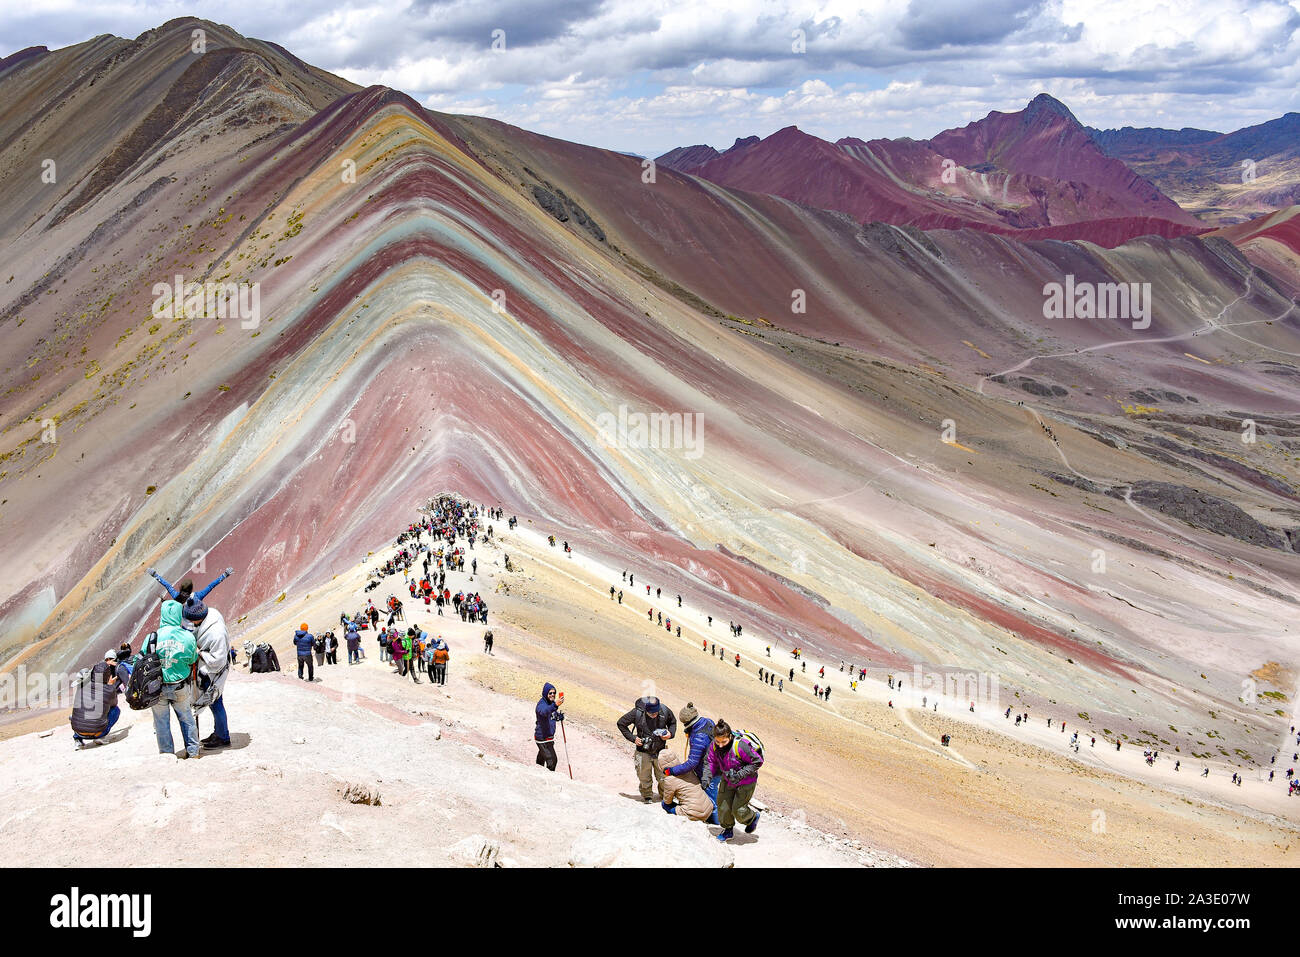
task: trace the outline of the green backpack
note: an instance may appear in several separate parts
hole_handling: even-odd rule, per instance
[[[763,759],[763,746],[756,734],[743,730],[733,730],[733,743],[732,748],[735,755],[740,759],[739,748],[739,744],[743,741],[752,753]]]

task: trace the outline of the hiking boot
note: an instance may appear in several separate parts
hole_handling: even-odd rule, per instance
[[[755,830],[758,824],[761,812],[755,812],[754,816],[752,819],[744,828],[745,833],[752,834]]]
[[[221,739],[209,738],[200,743],[204,749],[211,750],[215,750],[228,747],[232,744],[229,739]]]
[[[734,830],[729,828],[719,833],[716,838],[720,842],[724,843],[730,840],[734,837]]]

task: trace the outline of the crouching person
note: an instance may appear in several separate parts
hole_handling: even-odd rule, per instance
[[[160,754],[173,754],[173,740],[170,721],[173,710],[180,724],[187,758],[197,757],[199,750],[197,726],[192,707],[194,688],[192,676],[198,656],[196,641],[193,635],[182,626],[182,604],[173,600],[163,601],[160,628],[146,643],[144,651],[152,647],[158,654],[162,664],[162,680],[161,695],[152,708],[156,736]]]
[[[716,805],[718,787],[721,779],[711,775],[707,759],[708,753],[713,741],[714,723],[711,719],[700,715],[691,701],[681,710],[678,716],[680,723],[689,736],[689,751],[684,761],[674,766],[671,773],[677,775],[693,772],[712,803]]]
[[[722,778],[718,789],[717,810],[718,822],[723,830],[716,838],[724,843],[734,837],[734,825],[737,820],[743,825],[746,833],[751,833],[756,829],[760,815],[749,806],[755,792],[759,769],[763,762],[761,742],[749,732],[734,732],[724,720],[715,723],[713,744],[708,753],[708,764],[711,776]]]
[[[187,626],[194,630],[198,654],[198,688],[194,705],[195,709],[210,708],[214,722],[214,731],[209,737],[201,740],[202,747],[211,750],[228,747],[230,739],[223,692],[230,666],[230,649],[226,624],[220,612],[207,606],[199,599],[191,598],[184,607],[183,616]]]
[[[680,813],[693,821],[705,821],[716,824],[717,818],[713,800],[700,784],[698,776],[690,769],[676,774],[674,767],[678,761],[677,755],[667,747],[657,757],[659,767],[664,774],[662,807],[668,813],[675,814]]]
[[[120,715],[120,709],[117,705],[117,695],[121,689],[116,653],[110,650],[77,689],[70,720],[74,741],[78,749],[85,747],[87,742],[107,738]]]

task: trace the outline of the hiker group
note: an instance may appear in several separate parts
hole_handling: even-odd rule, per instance
[[[120,697],[133,710],[152,710],[159,753],[173,753],[172,715],[177,717],[186,759],[231,745],[224,691],[230,667],[236,660],[224,616],[204,599],[234,571],[230,567],[198,592],[188,577],[174,586],[151,567],[147,572],[164,588],[157,629],[147,634],[137,654],[128,642],[106,653],[102,661],[82,671],[75,682],[70,725],[78,749],[108,740],[121,716]],[[432,601],[435,578],[439,584],[440,605],[451,604],[466,622],[487,622],[487,603],[476,593],[451,595],[445,587],[447,571],[465,570],[467,549],[456,544],[461,537],[471,550],[478,541],[493,541],[493,525],[480,526],[480,514],[501,521],[501,509],[479,509],[448,494],[431,501],[422,518],[397,536],[398,552],[381,564],[365,591],[372,591],[388,576],[423,565],[423,580],[409,582],[413,596]],[[339,664],[340,643],[346,646],[349,666],[366,660],[360,632],[375,632],[384,659],[396,663],[395,672],[418,682],[417,673],[427,673],[432,684],[445,684],[450,655],[448,643],[439,635],[432,639],[416,624],[401,633],[394,623],[405,620],[402,601],[391,595],[382,614],[371,600],[358,614],[340,614],[341,642],[333,628],[315,635],[305,621],[292,633],[300,680],[316,681],[316,668]],[[280,662],[271,643],[244,642],[246,665],[252,673],[280,671]],[[201,739],[197,721],[204,709],[212,711],[213,733]],[[467,559],[472,574],[477,572],[477,559]],[[491,638],[485,638],[485,650],[491,651]]]
[[[214,751],[231,745],[223,691],[233,659],[224,616],[202,600],[234,571],[230,568],[196,594],[188,577],[174,587],[150,567],[149,572],[168,593],[161,603],[158,629],[144,638],[139,654],[132,655],[130,643],[105,653],[104,660],[84,675],[77,686],[70,723],[77,748],[108,739],[121,712],[116,700],[121,693],[132,710],[151,709],[158,749],[161,754],[174,754],[171,716],[175,714],[181,730],[185,758],[197,757],[201,748]],[[212,712],[214,727],[212,734],[200,741],[197,714],[206,708]]]
[[[464,572],[468,553],[480,541],[491,542],[494,538],[493,525],[481,526],[480,516],[500,521],[503,510],[480,508],[445,494],[431,501],[420,520],[411,524],[395,538],[398,551],[375,569],[365,591],[380,587],[386,578],[400,573],[406,578],[408,594],[414,602],[436,607],[439,617],[449,605],[463,622],[487,624],[488,604],[478,593],[461,590],[453,595],[447,584],[447,572]],[[379,649],[379,661],[393,664],[393,673],[419,685],[419,674],[426,674],[431,684],[445,685],[450,656],[449,643],[440,635],[431,636],[417,623],[411,622],[404,631],[397,626],[407,620],[404,602],[390,593],[382,611],[370,599],[358,613],[341,612],[338,625],[344,631],[349,666],[366,659],[361,632],[373,632]],[[306,622],[293,635],[298,650],[299,678],[306,670],[307,680],[313,680],[311,652],[319,648],[321,639],[312,635]],[[469,557],[470,581],[477,572],[477,558]],[[485,652],[491,653],[491,631],[485,635]],[[326,648],[334,634],[326,632]],[[466,548],[456,544],[463,537]],[[324,663],[331,663],[327,653]]]
[[[619,731],[632,746],[640,796],[646,804],[658,799],[663,811],[720,826],[718,841],[731,841],[738,822],[747,834],[756,831],[761,812],[751,806],[764,756],[761,742],[753,732],[732,729],[726,721],[706,718],[689,701],[681,710],[681,729],[689,736],[685,760],[668,744],[677,736],[679,718],[655,696],[643,696],[615,723]],[[562,726],[564,695],[548,682],[536,707],[535,743],[537,748],[536,763],[552,771],[556,769],[555,735],[557,726]]]

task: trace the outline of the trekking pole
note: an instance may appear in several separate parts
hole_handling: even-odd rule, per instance
[[[562,734],[562,739],[564,744],[565,756],[571,780],[573,779],[573,774],[570,760],[569,759],[567,751],[567,733],[565,730],[564,723],[562,720],[560,723]]]

